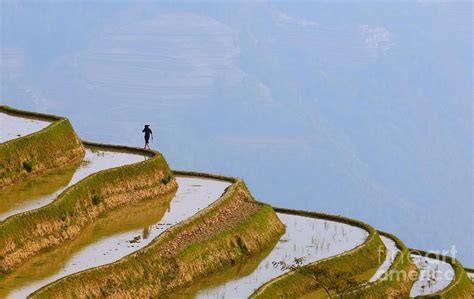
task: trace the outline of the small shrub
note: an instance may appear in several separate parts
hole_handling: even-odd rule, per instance
[[[161,182],[166,185],[167,184],[171,181],[172,177],[171,173],[170,175],[169,173],[168,175],[161,179]]]
[[[28,161],[24,161],[22,164],[24,169],[28,172],[31,172],[33,167],[32,162]]]
[[[96,194],[92,196],[92,201],[94,205],[99,205],[97,204],[101,203],[102,200],[99,195]]]

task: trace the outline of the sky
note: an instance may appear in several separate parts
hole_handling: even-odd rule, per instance
[[[0,76],[0,103],[22,108],[68,116],[80,137],[85,140],[139,146],[143,143],[142,128],[145,123],[151,125],[156,137],[152,146],[164,154],[172,168],[213,172],[243,177],[256,198],[276,206],[320,211],[353,217],[397,235],[410,247],[432,250],[446,250],[455,245],[458,258],[467,266],[474,267],[473,178],[473,108],[472,3],[468,1],[369,1],[365,2],[339,1],[234,1],[230,2],[182,1],[6,1],[1,1]]]

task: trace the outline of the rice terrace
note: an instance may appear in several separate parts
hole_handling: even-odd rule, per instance
[[[19,110],[6,106],[0,106],[0,156],[1,160],[0,245],[0,297],[5,298],[87,298],[92,297],[137,298],[141,297],[198,298],[242,297],[257,298],[293,297],[316,298],[334,297],[355,298],[405,297],[448,298],[471,298],[473,289],[473,270],[464,268],[455,258],[408,248],[396,236],[380,231],[365,223],[337,215],[272,207],[254,198],[242,179],[215,174],[171,170],[161,153],[151,150],[87,142],[78,138],[67,118]]]
[[[474,42],[474,1],[414,0],[410,1],[242,0],[0,0],[0,299],[154,298],[183,299],[293,299],[474,298]]]

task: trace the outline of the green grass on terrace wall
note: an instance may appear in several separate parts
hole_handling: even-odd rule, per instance
[[[243,240],[242,243],[245,244],[247,240],[256,239],[255,236],[258,236],[257,242],[260,246],[258,252],[264,251],[274,245],[284,232],[284,225],[269,228],[269,219],[276,221],[277,217],[271,206],[264,204],[251,218],[240,224],[216,235],[208,239],[204,242],[195,243],[180,254],[179,258],[181,263],[189,265],[190,270],[194,267],[197,261],[205,270],[205,272],[194,271],[193,281],[220,270],[233,265],[237,262],[244,260],[250,256],[256,254],[256,252],[248,252],[239,245],[238,239]],[[227,251],[226,255],[231,258],[221,259],[223,258],[214,258],[213,254],[220,255],[223,250]],[[192,284],[191,280],[188,284]]]
[[[363,243],[351,250],[310,264],[304,267],[320,268],[337,269],[354,273],[361,273],[378,266],[381,264],[378,258],[380,248],[386,249],[383,243],[375,229],[363,222],[336,215],[305,211],[293,210],[281,208],[274,208],[276,212],[316,218],[325,219],[359,227],[369,232],[367,239]],[[299,273],[292,272],[288,272],[268,282],[255,291],[250,298],[292,298],[304,295],[313,290],[313,281],[309,278]]]
[[[416,298],[472,298],[472,283],[465,270],[461,263],[456,259],[452,257],[415,249],[409,249],[412,254],[414,254],[436,259],[441,260],[448,263],[453,267],[455,274],[454,278],[449,285],[445,288],[434,294],[417,296]]]
[[[391,277],[389,273],[406,273],[411,270],[418,271],[411,258],[410,252],[403,242],[397,237],[386,232],[378,231],[380,236],[382,235],[393,240],[400,251],[395,258],[392,264],[383,276],[376,281],[368,284],[362,288],[350,293],[345,296],[348,298],[381,298],[386,297],[389,290],[393,296],[396,291],[398,297],[408,297],[414,281],[410,280],[408,274],[405,276],[403,280],[397,280],[396,277]]]
[[[89,146],[94,146],[100,149],[118,150],[122,151],[126,149],[127,151],[150,156],[150,158],[142,162],[108,169],[92,174],[66,189],[49,205],[9,217],[0,223],[0,249],[3,250],[13,242],[16,250],[28,242],[40,244],[39,240],[61,234],[64,230],[73,225],[81,227],[94,220],[96,215],[91,216],[89,212],[94,209],[107,210],[107,204],[95,206],[91,199],[96,193],[102,197],[108,196],[104,192],[105,188],[112,189],[132,182],[136,183],[131,191],[140,191],[140,185],[133,180],[140,177],[148,176],[152,177],[162,172],[164,175],[171,174],[168,164],[160,153],[133,148],[94,143],[85,143]],[[45,234],[32,234],[38,227],[46,223],[55,223],[59,225]],[[4,263],[5,254],[0,253],[0,276],[13,270]],[[153,186],[163,185],[158,177]],[[48,247],[39,249],[41,250],[48,249]]]
[[[22,117],[27,118],[45,121],[54,122],[59,120],[64,119],[64,117],[51,114],[40,113],[36,112],[17,109],[9,106],[4,105],[0,105],[0,112],[14,116]]]
[[[202,277],[243,260],[256,253],[265,250],[274,245],[284,232],[284,226],[277,217],[271,206],[259,203],[253,199],[249,193],[249,199],[259,206],[258,210],[239,224],[225,229],[219,233],[209,236],[188,246],[171,259],[161,257],[156,253],[160,248],[176,238],[185,231],[189,231],[217,214],[231,204],[240,190],[249,191],[242,180],[235,180],[235,183],[228,187],[219,199],[192,217],[170,228],[142,249],[125,257],[114,263],[86,270],[59,280],[43,288],[32,294],[32,298],[55,298],[68,297],[121,295],[126,296],[156,297],[185,286]],[[179,175],[198,175],[204,177],[234,181],[234,178],[179,171],[175,171]],[[243,249],[239,242],[243,242],[247,247]]]
[[[85,152],[82,145],[68,120],[58,116],[42,114],[14,109],[7,106],[0,106],[0,112],[16,116],[51,121],[51,124],[41,130],[25,136],[0,143],[0,190],[20,182],[25,179],[31,177],[56,169],[68,166],[69,164],[82,158]],[[28,171],[24,168],[24,163],[32,165],[32,170]]]
[[[208,173],[192,171],[177,170],[173,170],[173,173],[176,175],[186,176],[199,177],[210,179],[214,179],[218,180],[227,181],[231,183],[235,183],[242,180],[242,179],[234,177],[221,175],[217,174]]]

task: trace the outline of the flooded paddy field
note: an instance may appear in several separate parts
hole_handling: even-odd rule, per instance
[[[415,297],[421,295],[429,295],[437,292],[442,290],[448,286],[450,282],[454,279],[454,270],[450,264],[446,262],[435,259],[411,254],[414,262],[420,271],[418,279],[413,286],[410,293],[410,297]]]
[[[230,183],[218,180],[181,176],[176,178],[180,187],[174,196],[162,197],[137,203],[109,212],[88,227],[78,239],[65,244],[59,248],[42,254],[34,258],[9,275],[0,280],[0,298],[23,298],[40,288],[62,277],[90,268],[110,263],[144,247],[168,228],[173,225],[192,216],[219,198]]]
[[[29,118],[15,116],[0,112],[0,143],[28,135],[35,132],[39,131],[44,128],[51,124],[51,122]]]
[[[305,257],[305,263],[309,263],[342,253],[352,249],[365,241],[368,235],[366,231],[360,228],[332,221],[301,216],[277,213],[282,222],[286,225],[286,232],[272,249],[231,268],[212,275],[200,282],[169,296],[173,298],[187,298],[191,297],[206,298],[241,298],[248,297],[259,287],[270,280],[285,273],[278,268],[273,267],[272,262],[283,260],[287,263],[292,263],[295,257]]]
[[[73,165],[65,169],[44,175],[25,182],[2,193],[2,197],[0,201],[0,222],[11,216],[20,213],[45,206],[55,200],[59,194],[68,187],[73,185],[84,178],[99,171],[115,167],[136,163],[144,160],[146,157],[141,155],[105,150],[100,150],[92,147],[86,149],[86,153],[84,158],[79,164]]]

